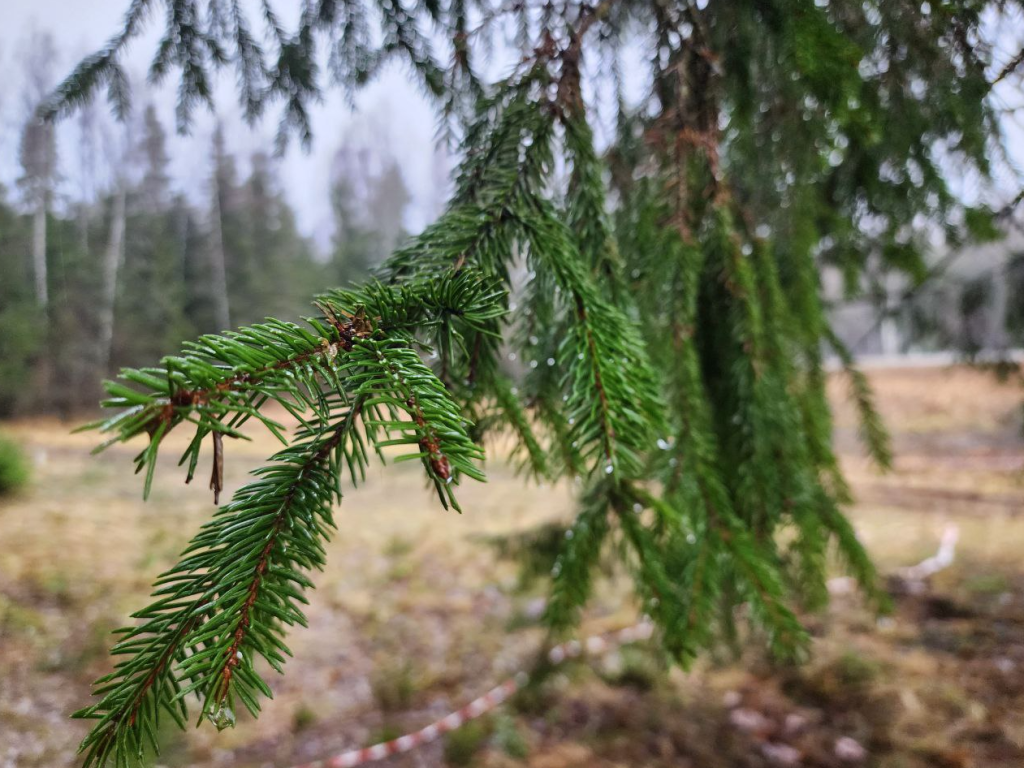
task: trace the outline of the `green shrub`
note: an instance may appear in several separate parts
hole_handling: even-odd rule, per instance
[[[387,713],[408,709],[418,688],[411,664],[407,661],[386,663],[377,669],[371,680],[371,687],[375,698],[382,712]]]
[[[444,745],[444,756],[446,764],[457,768],[470,765],[478,752],[483,748],[489,733],[488,724],[482,720],[472,720],[461,727],[447,734]]]
[[[28,462],[19,446],[10,438],[0,435],[0,497],[12,494],[28,483],[30,471]]]
[[[529,750],[528,745],[514,718],[506,714],[499,714],[494,719],[494,732],[493,739],[494,743],[505,755],[518,760],[523,760],[528,756]]]
[[[857,686],[867,686],[876,680],[883,673],[880,664],[876,661],[864,656],[850,649],[837,659],[834,665],[834,670],[841,684],[848,687]]]
[[[667,673],[667,669],[661,656],[651,649],[634,646],[626,646],[620,650],[615,664],[606,664],[602,676],[609,685],[631,687],[639,691],[649,691],[654,689]]]
[[[307,729],[316,723],[317,719],[316,711],[306,703],[302,703],[295,711],[293,715],[293,733],[299,733]]]

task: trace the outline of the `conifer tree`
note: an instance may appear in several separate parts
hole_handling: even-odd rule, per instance
[[[335,228],[329,274],[332,279],[347,282],[358,282],[366,279],[404,237],[404,215],[411,199],[397,161],[386,152],[370,146],[353,147],[346,143],[334,155],[332,171],[331,199]]]
[[[209,223],[210,236],[209,251],[209,258],[212,294],[217,327],[221,330],[230,327],[230,297],[227,276],[228,256],[226,252],[224,231],[225,211],[228,206],[236,183],[234,160],[226,151],[222,125],[218,123],[213,138],[213,177],[211,181]]]
[[[236,191],[233,208],[222,211],[226,252],[229,256],[227,278],[235,322],[244,323],[257,320],[268,315],[289,316],[299,307],[307,306],[309,293],[323,285],[312,279],[302,279],[307,275],[312,278],[315,271],[309,245],[298,232],[293,212],[286,202],[278,181],[276,163],[266,152],[255,152],[250,159],[250,172]]]
[[[24,96],[29,117],[22,129],[19,151],[19,159],[22,172],[18,180],[23,191],[25,202],[31,211],[33,232],[31,252],[36,301],[45,313],[49,303],[49,289],[47,247],[47,222],[54,196],[57,179],[57,150],[53,124],[42,119],[37,112],[41,101],[52,84],[52,63],[55,53],[52,38],[45,35],[34,35],[25,68],[28,82]]]
[[[127,193],[124,230],[130,235],[130,247],[125,247],[122,282],[131,289],[117,291],[114,330],[113,362],[118,365],[132,364],[155,357],[194,333],[183,310],[185,287],[181,250],[177,242],[175,223],[168,206],[171,195],[165,132],[151,104],[144,109],[132,154],[137,159],[138,181]],[[120,215],[119,200],[114,197],[111,217]],[[150,330],[144,334],[136,332],[140,326]]]
[[[215,449],[211,486],[218,495],[225,445],[247,420],[260,423],[283,441],[281,451],[203,527],[113,649],[121,660],[79,716],[96,720],[83,746],[87,764],[129,763],[147,749],[162,715],[184,725],[190,697],[217,727],[230,726],[240,705],[255,714],[271,691],[260,670],[283,668],[286,628],[305,621],[301,612],[344,486],[361,481],[370,456],[400,445],[419,464],[443,506],[456,507],[459,484],[481,478],[482,443],[490,433],[510,432],[525,475],[580,480],[579,514],[559,538],[546,620],[553,633],[570,631],[589,597],[603,552],[612,549],[633,579],[640,609],[655,620],[664,650],[679,662],[740,631],[739,617],[779,655],[799,655],[807,641],[795,610],[823,604],[828,556],[834,549],[873,600],[883,601],[872,566],[842,508],[851,498],[832,448],[822,355],[833,347],[853,378],[867,449],[885,467],[890,451],[865,382],[830,328],[820,289],[820,269],[838,267],[856,292],[869,265],[919,272],[925,223],[959,241],[984,228],[989,213],[958,201],[946,179],[965,168],[986,178],[999,137],[985,73],[1005,67],[986,38],[981,13],[1020,13],[1017,3],[832,1],[523,3],[306,1],[296,29],[285,29],[268,2],[259,22],[221,0],[132,0],[123,31],[75,70],[54,95],[50,113],[66,111],[105,85],[119,110],[126,108],[120,57],[153,6],[166,9],[166,29],[151,68],[156,80],[177,71],[181,125],[209,95],[217,68],[235,66],[247,116],[282,104],[281,141],[293,133],[310,142],[309,109],[325,87],[357,88],[395,58],[407,64],[437,103],[462,152],[452,197],[439,219],[386,260],[370,284],[321,294],[304,326],[273,320],[186,344],[183,352],[106,384],[116,415],[95,425],[113,441],[148,440],[135,462],[148,492],[161,442],[174,428],[194,431],[181,462],[192,477],[204,441]],[[616,142],[603,157],[596,144],[588,78],[619,80],[622,49],[642,45],[648,70],[643,98],[631,104],[621,88]],[[522,53],[509,75],[492,81],[481,63],[488,44],[508,34]],[[262,406],[279,402],[301,425],[287,435]],[[510,376],[504,352],[526,364],[522,378]]]
[[[18,410],[32,395],[25,391],[24,382],[31,378],[33,368],[43,347],[44,331],[38,321],[39,312],[35,294],[31,262],[23,256],[30,251],[30,234],[24,222],[7,200],[7,190],[0,186],[0,269],[5,278],[0,282],[0,415],[6,416]]]
[[[115,173],[114,186],[111,203],[110,222],[102,265],[102,285],[99,311],[97,341],[97,352],[98,370],[103,374],[107,373],[113,352],[114,334],[119,276],[124,260],[124,245],[127,214],[127,181],[123,170]]]

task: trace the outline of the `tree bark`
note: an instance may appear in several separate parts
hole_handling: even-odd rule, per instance
[[[48,304],[48,285],[46,256],[47,228],[47,207],[45,202],[42,198],[37,203],[33,216],[32,253],[36,299],[39,306],[45,309]]]
[[[220,181],[215,171],[213,187],[211,215],[211,242],[210,255],[215,317],[219,331],[230,329],[230,311],[227,287],[226,268],[222,224],[222,213]]]
[[[126,223],[126,206],[127,186],[124,178],[118,178],[114,197],[108,241],[104,256],[103,267],[102,302],[100,309],[98,344],[98,360],[100,372],[106,374],[112,355],[114,325],[118,277],[124,257],[124,238]]]

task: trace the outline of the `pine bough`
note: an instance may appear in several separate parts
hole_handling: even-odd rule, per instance
[[[841,508],[849,496],[830,446],[831,419],[825,397],[820,345],[827,337],[812,259],[783,287],[777,259],[766,243],[748,231],[731,197],[717,185],[709,152],[665,153],[650,172],[621,187],[614,221],[606,211],[603,163],[596,155],[579,88],[579,40],[597,10],[565,47],[543,44],[509,78],[478,98],[452,200],[442,217],[389,259],[371,284],[318,297],[319,314],[300,325],[273,320],[219,336],[204,336],[155,368],[125,371],[107,387],[116,416],[94,425],[113,442],[149,438],[135,462],[148,492],[163,439],[185,425],[195,433],[180,461],[192,479],[203,442],[213,443],[212,489],[220,493],[225,440],[243,438],[242,425],[255,420],[279,439],[284,446],[197,534],[113,649],[120,663],[96,684],[96,702],[76,715],[95,722],[82,747],[87,765],[130,765],[156,744],[161,717],[185,725],[190,698],[218,728],[231,725],[239,705],[255,715],[271,690],[260,669],[283,669],[287,628],[301,623],[311,572],[321,568],[343,482],[361,483],[372,455],[403,447],[397,461],[416,460],[444,506],[458,508],[456,491],[463,479],[483,480],[481,442],[494,431],[514,434],[516,459],[533,478],[575,478],[584,486],[578,517],[557,535],[546,621],[554,635],[574,628],[609,550],[619,554],[635,584],[639,607],[655,621],[665,651],[682,664],[713,643],[736,636],[738,616],[779,655],[800,655],[807,638],[793,610],[823,601],[828,549],[833,543],[870,596],[879,598],[874,571]],[[887,462],[886,441],[861,378],[856,390],[877,458]],[[300,426],[291,433],[270,417],[267,405],[283,407]],[[683,184],[713,191],[702,199],[666,194]],[[505,358],[518,358],[524,373],[513,377]],[[570,178],[561,192],[554,172],[563,167]],[[101,60],[80,76],[101,77]]]

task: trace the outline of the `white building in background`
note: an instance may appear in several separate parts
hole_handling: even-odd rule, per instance
[[[1002,352],[1024,346],[1024,315],[1019,315],[1016,338],[1007,325],[1008,316],[1017,307],[1024,307],[1024,224],[1018,221],[1007,224],[1005,238],[989,243],[967,245],[955,252],[937,253],[932,260],[935,275],[915,290],[910,280],[900,275],[888,275],[883,282],[884,295],[872,300],[843,301],[842,276],[834,269],[823,274],[824,291],[832,307],[830,315],[836,333],[855,355],[888,357],[915,353],[952,352],[998,356]]]

